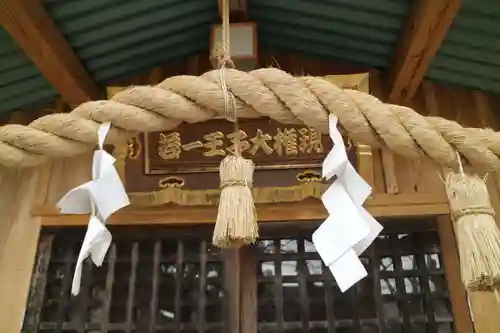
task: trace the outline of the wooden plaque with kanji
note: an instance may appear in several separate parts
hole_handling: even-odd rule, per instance
[[[172,185],[192,189],[217,189],[219,185],[219,164],[224,157],[234,152],[236,139],[240,140],[240,150],[245,158],[252,159],[255,164],[254,187],[273,186],[290,186],[321,178],[321,164],[332,147],[332,143],[328,135],[323,135],[315,129],[298,125],[284,125],[266,118],[240,121],[239,131],[235,131],[234,124],[224,120],[218,119],[196,124],[182,124],[173,131],[142,134],[129,143],[129,153],[126,169],[126,184],[128,192],[147,192],[163,188],[173,181]],[[349,140],[346,137],[346,145],[353,163],[355,154]]]

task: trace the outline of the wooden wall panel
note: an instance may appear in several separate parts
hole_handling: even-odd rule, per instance
[[[0,294],[3,300],[10,300],[0,302],[0,333],[19,333],[22,322],[31,279],[42,217],[30,215],[32,206],[46,202],[56,203],[67,190],[89,180],[92,154],[87,154],[73,158],[56,160],[36,169],[18,170],[1,170],[0,175],[0,191],[2,199],[0,206],[1,217],[0,222]]]
[[[454,87],[445,87],[426,81],[418,91],[413,99],[403,104],[427,116],[438,116],[459,122],[462,126],[475,127],[487,127],[498,129],[500,124],[493,110],[500,105],[500,99],[489,96],[482,92],[465,90]],[[375,195],[384,193],[396,195],[405,194],[426,194],[437,202],[447,201],[443,181],[449,170],[427,159],[422,159],[418,161],[411,161],[391,153],[374,150],[374,168],[377,174],[375,178],[376,182],[374,186]],[[500,184],[500,175],[494,173],[488,175],[487,182],[494,208],[500,212],[500,193],[498,189]],[[383,79],[378,72],[370,73],[371,80],[370,84],[372,93],[383,101],[387,101],[386,92]],[[483,177],[485,172],[479,172]]]
[[[390,194],[395,196],[402,195],[428,195],[429,201],[437,203],[441,203],[446,202],[446,198],[441,173],[441,166],[427,159],[423,159],[415,161],[406,159],[400,156],[383,149],[373,149],[375,175],[374,196],[382,194]],[[425,89],[420,89],[414,98],[404,104],[424,115],[431,115],[434,109],[429,108],[429,104],[433,104],[434,93],[431,88],[429,94]],[[385,102],[387,99],[387,91],[384,78],[379,72],[370,72],[370,85],[371,93]]]

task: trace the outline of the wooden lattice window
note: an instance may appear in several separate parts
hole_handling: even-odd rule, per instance
[[[204,238],[186,235],[180,238],[178,233],[168,230],[137,231],[131,230],[113,230],[114,241],[102,268],[95,268],[88,259],[84,268],[80,295],[70,298],[70,291],[76,259],[83,235],[83,230],[79,232],[50,232],[42,237],[39,247],[38,259],[34,274],[23,331],[48,333],[57,332],[93,333],[102,332],[116,333],[175,332],[183,333],[206,332],[215,333],[224,332],[225,295],[224,282],[224,255]]]
[[[104,332],[113,333],[271,333],[470,333],[456,326],[456,300],[465,295],[453,296],[448,287],[450,277],[460,285],[457,266],[450,276],[450,248],[443,252],[433,220],[386,222],[384,231],[361,258],[370,275],[342,295],[330,273],[323,265],[309,237],[319,222],[281,222],[261,226],[262,239],[253,247],[241,250],[221,251],[210,245],[211,228],[190,227],[177,230],[168,227],[148,228],[119,228],[112,230],[114,242],[101,269],[89,263],[85,265],[80,296],[73,297],[69,294],[76,256],[85,230],[47,230],[42,234],[25,319],[23,332],[64,333]]]
[[[258,325],[259,333],[275,332],[298,333],[358,332],[367,333],[397,333],[401,332],[422,333],[430,332],[441,333],[454,333],[453,318],[438,234],[435,230],[429,229],[399,231],[388,226],[361,259],[370,275],[345,293],[341,293],[328,269],[324,266],[311,241],[309,236],[298,236],[291,238],[273,238],[260,241],[258,245],[258,263],[257,267],[258,281]]]

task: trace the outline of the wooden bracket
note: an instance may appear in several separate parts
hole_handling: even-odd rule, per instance
[[[411,99],[413,97],[421,83],[432,61],[443,41],[460,7],[460,0],[415,0],[406,23],[406,26],[400,38],[397,52],[395,57],[391,75],[391,87],[389,95],[390,100],[394,102],[399,102]]]
[[[2,25],[10,34],[47,79],[59,92],[64,100],[71,105],[77,105],[90,100],[98,99],[99,94],[96,86],[58,27],[44,8],[41,1],[19,0],[1,0],[0,5],[0,21]]]

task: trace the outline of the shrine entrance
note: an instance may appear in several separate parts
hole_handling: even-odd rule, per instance
[[[340,292],[331,274],[324,266],[309,237],[321,221],[266,223],[261,226],[261,238],[254,247],[223,251],[210,245],[212,227],[204,226],[184,228],[158,227],[122,227],[111,229],[114,240],[103,266],[98,269],[88,260],[85,266],[80,295],[70,297],[71,282],[78,252],[85,230],[78,228],[46,228],[41,235],[24,324],[23,332],[58,333],[108,332],[119,333],[193,333],[197,332],[224,333],[306,333],[348,332],[357,333],[435,332],[440,333],[462,332],[454,320],[458,315],[457,295],[452,287],[460,283],[454,244],[447,240],[448,227],[434,219],[387,219],[383,232],[361,258],[370,275],[345,293]]]
[[[101,268],[86,260],[80,292],[77,296],[69,295],[77,259],[89,220],[87,215],[66,215],[55,213],[53,205],[44,204],[34,207],[32,214],[41,217],[41,231],[22,331],[28,333],[390,333],[470,333],[472,328],[466,294],[460,276],[460,268],[448,201],[436,167],[427,160],[415,165],[388,152],[356,143],[343,133],[348,160],[373,189],[372,195],[364,204],[364,208],[384,226],[384,230],[360,258],[369,275],[344,293],[340,291],[329,269],[325,267],[312,242],[312,234],[329,215],[320,199],[333,180],[322,178],[322,164],[332,147],[332,139],[313,128],[297,124],[284,124],[264,118],[242,120],[237,130],[227,121],[214,119],[198,124],[183,123],[170,131],[141,133],[122,146],[115,146],[109,150],[117,159],[116,165],[132,205],[113,214],[106,223],[114,239]],[[220,193],[219,167],[221,159],[233,152],[235,141],[241,142],[242,155],[255,161],[255,174],[251,188],[257,211],[260,236],[256,244],[238,249],[222,250],[211,245]],[[368,92],[368,74],[324,77],[338,85],[361,91]],[[119,92],[125,87],[108,87],[108,98]],[[51,195],[59,200],[62,193]]]

